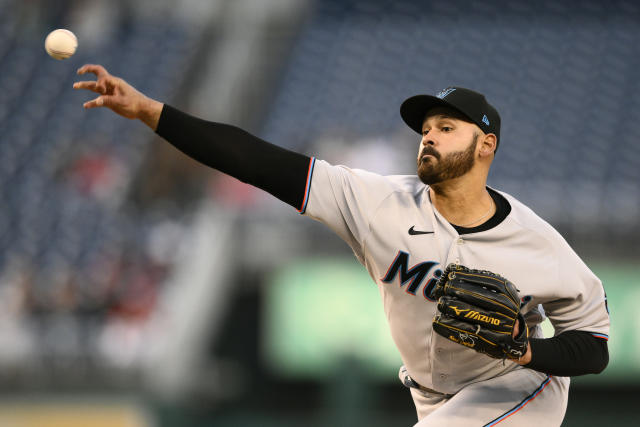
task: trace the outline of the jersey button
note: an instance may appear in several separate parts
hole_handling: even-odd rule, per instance
[[[459,245],[463,245],[465,242],[463,238],[459,238],[457,241],[458,246]]]
[[[439,375],[440,379],[442,380],[446,380],[448,376],[447,374],[442,373],[440,374]]]

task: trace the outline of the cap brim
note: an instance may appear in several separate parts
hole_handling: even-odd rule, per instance
[[[460,111],[455,107],[442,99],[429,95],[416,95],[405,100],[400,107],[400,113],[402,118],[409,127],[419,134],[422,134],[423,123],[427,112],[432,108],[439,106],[445,106]]]

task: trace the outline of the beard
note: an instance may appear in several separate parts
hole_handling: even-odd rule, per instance
[[[426,146],[421,152],[417,162],[417,174],[421,181],[429,186],[462,176],[471,170],[475,163],[475,151],[479,134],[474,133],[473,137],[468,146],[465,150],[450,153],[443,158],[432,146]],[[420,159],[426,154],[430,154],[434,158],[428,158],[423,161]]]

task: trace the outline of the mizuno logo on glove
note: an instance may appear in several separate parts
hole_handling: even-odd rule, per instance
[[[463,317],[487,323],[498,326],[500,325],[500,320],[496,318],[481,314],[476,311],[470,311]],[[453,306],[452,309],[454,309],[455,310]]]

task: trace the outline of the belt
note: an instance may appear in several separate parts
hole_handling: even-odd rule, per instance
[[[436,391],[437,390],[430,389],[419,384],[412,379],[414,386],[411,388],[415,388],[427,393],[434,394],[448,398],[452,397],[455,395],[453,394],[448,394]]]
[[[405,387],[410,388],[414,388],[424,392],[441,396],[449,398],[455,395],[453,394],[449,394],[440,392],[423,386],[418,383],[411,377],[403,366],[401,369],[401,375],[402,381]]]

